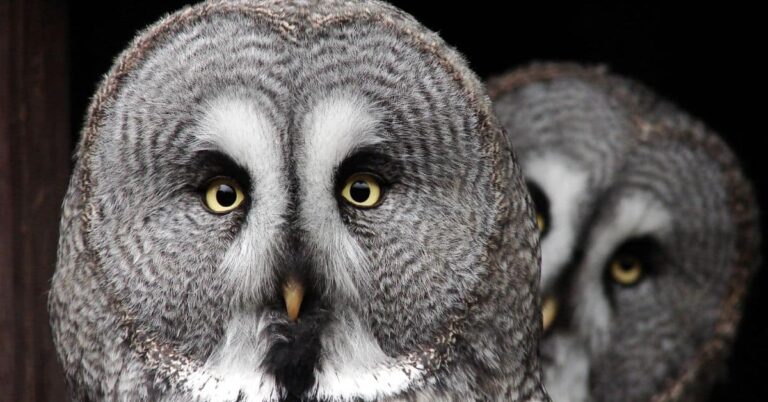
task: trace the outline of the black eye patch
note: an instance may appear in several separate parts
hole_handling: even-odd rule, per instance
[[[535,206],[537,217],[537,224],[541,231],[541,236],[542,238],[547,235],[552,224],[550,212],[550,204],[548,199],[542,189],[535,183],[529,180],[526,183]]]

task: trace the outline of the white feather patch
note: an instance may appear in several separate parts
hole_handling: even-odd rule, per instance
[[[564,158],[554,154],[549,154],[524,161],[523,165],[526,176],[534,183],[540,187],[548,199],[550,220],[547,224],[549,228],[547,235],[542,241],[542,256],[541,285],[543,289],[549,289],[553,284],[572,256],[576,239],[577,222],[580,203],[584,200],[588,182],[588,172],[579,168]]]
[[[279,401],[282,396],[273,376],[264,372],[261,368],[261,358],[265,355],[270,345],[265,332],[267,322],[260,313],[238,313],[229,321],[222,341],[209,358],[205,365],[186,379],[186,387],[193,397],[206,401]],[[237,399],[242,395],[245,399]]]
[[[549,342],[554,351],[554,363],[544,365],[544,380],[546,389],[553,401],[584,402],[589,401],[589,389],[588,385],[590,366],[590,360],[585,349],[577,338],[567,335],[555,335]]]
[[[318,268],[330,284],[329,292],[348,299],[359,299],[360,286],[368,283],[365,257],[358,245],[348,232],[339,215],[334,178],[335,172],[343,161],[361,147],[378,144],[384,141],[377,134],[377,112],[364,97],[344,92],[332,94],[318,102],[304,118],[301,131],[304,142],[298,153],[298,175],[301,179],[300,215],[311,241],[312,253],[320,258]]]
[[[317,384],[317,396],[321,399],[327,398],[335,401],[376,400],[385,396],[391,396],[407,389],[420,380],[424,373],[424,369],[404,361],[398,361],[386,355],[381,349],[367,328],[355,314],[351,313],[340,318],[337,325],[330,328],[329,335],[324,339],[323,348],[326,355],[321,368],[316,372]]]
[[[227,252],[221,264],[221,269],[228,279],[228,283],[239,299],[257,303],[270,295],[264,294],[274,280],[273,257],[272,253],[279,235],[287,206],[286,191],[285,163],[279,140],[279,133],[266,116],[247,100],[230,97],[221,97],[205,104],[206,112],[199,125],[201,147],[219,151],[228,156],[249,172],[253,189],[250,197],[253,201],[246,224],[241,229],[237,237]]]

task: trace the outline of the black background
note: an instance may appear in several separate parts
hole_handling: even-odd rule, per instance
[[[763,144],[765,99],[764,64],[759,65],[768,48],[757,8],[744,8],[732,2],[673,6],[647,3],[631,4],[596,3],[564,5],[544,2],[533,5],[468,2],[453,6],[447,2],[395,1],[396,5],[409,12],[465,55],[472,67],[482,79],[534,61],[575,61],[590,64],[607,64],[614,72],[636,79],[704,121],[721,135],[741,159],[747,176],[754,182],[763,211],[767,211],[768,184]],[[89,99],[102,75],[108,71],[113,59],[128,43],[137,31],[187,3],[183,1],[142,1],[70,2],[72,134],[77,138]],[[768,328],[766,324],[768,275],[760,271],[749,297],[745,316],[730,364],[729,377],[715,389],[713,401],[768,401]]]

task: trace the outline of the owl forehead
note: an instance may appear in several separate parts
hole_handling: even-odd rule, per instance
[[[655,128],[651,111],[639,109],[637,100],[611,88],[596,75],[585,78],[575,73],[527,83],[501,96],[495,106],[521,159],[525,175],[539,185],[549,186],[545,190],[550,197],[565,197],[570,204],[581,204],[577,209],[587,210],[590,204],[620,203],[625,194],[646,193],[645,198],[676,212],[710,214],[703,206],[704,198],[710,207],[720,206],[726,212],[724,194],[725,182],[721,176],[721,165],[694,139],[675,131],[675,127]],[[678,202],[687,198],[690,202]]]
[[[158,161],[168,155],[163,146],[190,150],[190,145],[209,146],[205,142],[215,139],[218,145],[238,139],[252,141],[260,136],[263,144],[275,142],[284,154],[292,153],[291,147],[306,145],[314,146],[337,142],[340,147],[325,150],[331,153],[347,151],[359,146],[392,141],[417,149],[426,149],[448,141],[476,143],[477,113],[454,78],[429,55],[381,26],[360,21],[320,28],[295,38],[287,38],[274,28],[239,14],[222,14],[210,19],[183,27],[179,33],[160,43],[131,74],[114,102],[105,142],[122,142],[112,147],[135,146],[148,149]],[[229,144],[235,154],[245,152],[245,148]],[[226,137],[213,132],[219,129],[231,134]]]
[[[627,110],[615,99],[601,88],[571,77],[530,83],[504,95],[496,102],[495,107],[518,153],[524,156],[552,152],[559,154],[571,164],[594,172],[593,176],[604,175],[607,181],[623,161],[623,157],[636,140],[636,128]]]

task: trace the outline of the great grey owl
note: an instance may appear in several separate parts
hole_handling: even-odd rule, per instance
[[[93,97],[77,153],[77,164],[64,202],[58,265],[49,300],[55,343],[75,400],[209,401],[498,400],[545,400],[536,348],[540,332],[538,292],[539,248],[532,203],[482,85],[457,53],[403,12],[376,1],[286,1],[209,1],[171,14],[141,33],[119,57]]]
[[[642,401],[701,400],[721,370],[740,317],[740,305],[751,273],[759,263],[759,236],[756,202],[734,156],[720,139],[700,123],[634,82],[609,74],[604,68],[587,68],[565,64],[539,64],[490,80],[489,89],[497,115],[507,130],[537,207],[537,218],[542,234],[542,302],[545,332],[540,346],[545,385],[555,401]]]

